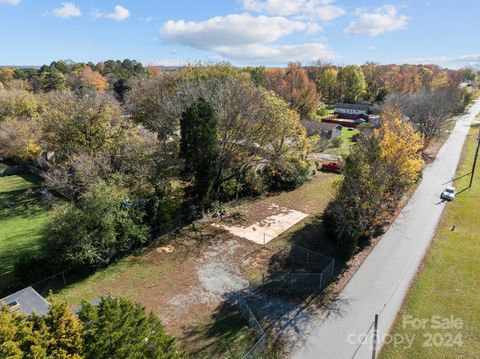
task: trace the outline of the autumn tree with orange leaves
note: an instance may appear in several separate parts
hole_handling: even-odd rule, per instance
[[[84,87],[94,89],[98,91],[103,91],[108,88],[108,84],[107,80],[103,75],[96,71],[92,70],[92,68],[88,66],[84,66],[78,73],[79,83],[81,87]]]
[[[315,112],[320,102],[320,98],[317,92],[315,81],[310,80],[305,70],[301,68],[299,64],[291,63],[286,70],[277,68],[273,69],[266,69],[264,82],[262,85],[268,89],[272,90],[289,103],[296,110],[300,113],[301,118],[307,118]]]

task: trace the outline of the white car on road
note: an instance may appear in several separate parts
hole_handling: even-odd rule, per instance
[[[444,200],[451,201],[454,199],[456,192],[455,188],[451,186],[446,186],[445,190],[441,193],[440,197]]]

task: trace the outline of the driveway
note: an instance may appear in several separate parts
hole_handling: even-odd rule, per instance
[[[439,152],[435,161],[424,169],[422,181],[403,210],[333,304],[324,314],[318,322],[297,346],[290,358],[297,359],[333,359],[372,358],[372,325],[375,314],[379,314],[378,338],[387,334],[396,317],[409,286],[423,258],[433,236],[443,210],[447,204],[440,201],[439,196],[446,184],[451,184],[455,174],[465,139],[471,125],[480,109],[480,100],[470,109],[469,113],[460,118],[448,139]]]

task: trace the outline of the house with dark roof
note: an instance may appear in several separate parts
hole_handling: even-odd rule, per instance
[[[46,314],[49,310],[49,303],[37,292],[31,287],[27,287],[17,292],[5,297],[0,300],[0,305],[4,305],[10,308],[12,311],[24,314],[30,314],[35,313],[42,316]]]
[[[341,135],[342,129],[343,127],[339,124],[335,123],[331,123],[321,122],[313,120],[302,120],[301,123],[305,128],[307,132],[308,136],[319,135],[325,138],[330,139]]]
[[[334,108],[333,113],[337,115],[340,118],[344,118],[353,119],[362,118],[368,121],[368,114],[369,116],[371,105],[352,103],[337,103]]]

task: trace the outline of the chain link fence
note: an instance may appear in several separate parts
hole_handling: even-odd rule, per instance
[[[264,351],[266,347],[267,341],[267,337],[265,333],[246,301],[240,300],[237,304],[238,308],[240,312],[247,321],[249,326],[255,334],[257,340],[255,343],[243,357],[242,359],[255,359],[259,357]]]
[[[293,245],[288,250],[287,256],[288,260],[303,268],[316,272],[301,272],[273,273],[262,276],[262,284],[256,288],[251,288],[247,291],[252,295],[261,290],[267,291],[271,289],[293,292],[306,293],[311,293],[320,292],[329,284],[334,273],[335,260],[332,258],[297,245]],[[263,354],[267,346],[267,336],[247,303],[248,297],[248,293],[245,299],[237,301],[237,305],[242,315],[247,321],[249,326],[253,331],[258,339],[242,359],[257,359]]]
[[[262,276],[262,286],[266,289],[304,293],[313,292],[320,292],[328,285],[334,273],[335,260],[327,256],[293,244],[288,254],[288,260],[313,272],[299,272],[271,273]]]
[[[94,270],[84,267],[76,267],[55,274],[30,285],[37,292],[44,297],[48,296],[50,292],[54,292],[58,291],[87,277]]]
[[[304,267],[309,270],[317,272],[322,272],[328,267],[334,263],[334,259],[328,256],[322,254],[300,246],[296,245],[292,245],[290,250],[288,254],[288,259],[296,264],[300,265]]]
[[[188,225],[193,223],[195,220],[199,218],[197,212],[190,212],[183,215],[177,217],[167,222],[162,223],[154,228],[152,229],[151,233],[153,238],[167,234],[180,229]]]

